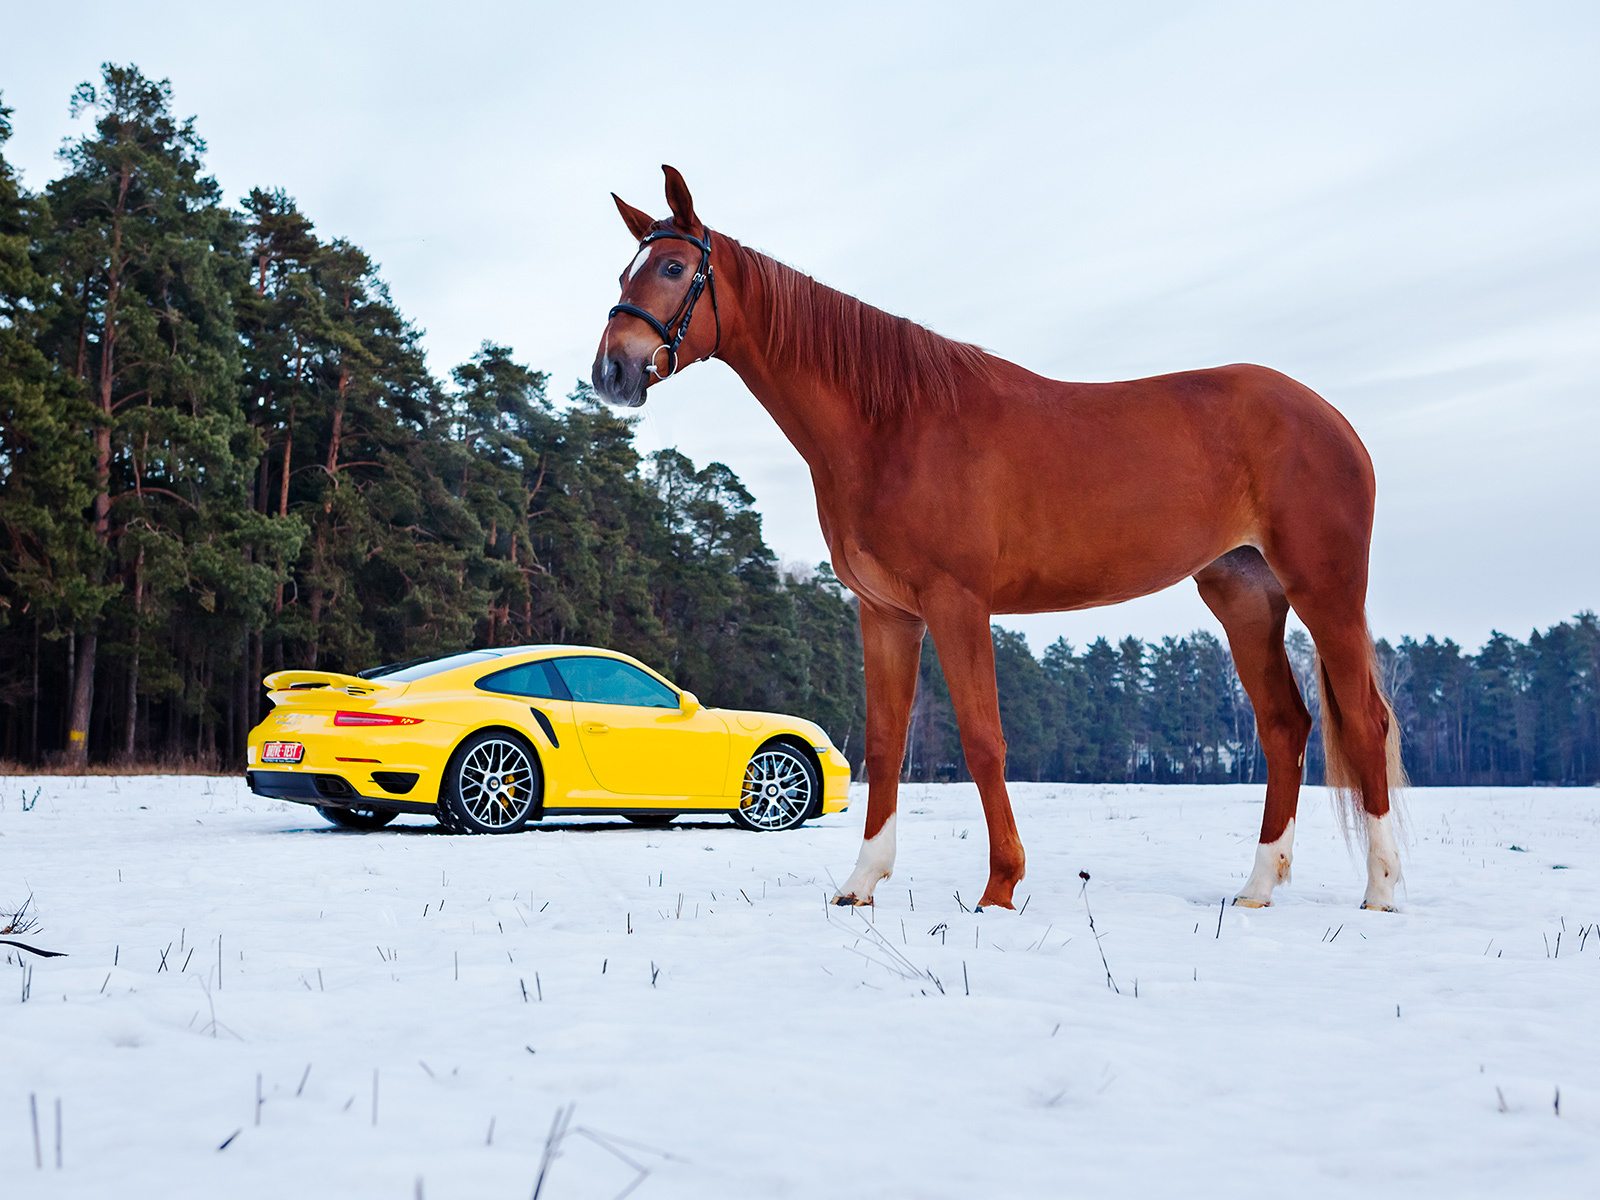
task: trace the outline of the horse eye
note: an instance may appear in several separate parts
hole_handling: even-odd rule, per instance
[[[663,268],[665,274],[675,277],[682,274],[684,268],[681,263],[670,261]]]

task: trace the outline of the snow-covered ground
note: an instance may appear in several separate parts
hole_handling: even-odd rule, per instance
[[[0,906],[34,896],[42,929],[29,940],[70,957],[33,960],[30,999],[14,952],[0,976],[0,1192],[6,1196],[519,1198],[531,1195],[557,1107],[575,1104],[542,1200],[608,1200],[649,1169],[634,1197],[940,1197],[1482,1195],[1593,1195],[1600,1153],[1600,791],[1435,789],[1412,793],[1403,913],[1358,912],[1363,881],[1317,788],[1303,798],[1294,882],[1270,910],[1221,909],[1250,865],[1260,788],[1014,786],[1029,862],[1024,913],[964,912],[987,873],[982,817],[971,786],[911,786],[902,793],[899,867],[870,918],[823,902],[854,860],[864,804],[791,834],[755,835],[710,818],[651,832],[613,821],[560,821],[512,838],[445,837],[418,817],[371,835],[335,831],[309,809],[258,799],[232,778],[0,778]],[[1080,870],[1116,989],[1111,989],[1086,917]],[[36,1096],[44,1169],[35,1170],[29,1096]],[[55,1102],[60,1098],[63,1166],[55,1168]]]

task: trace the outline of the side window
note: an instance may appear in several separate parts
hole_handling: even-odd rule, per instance
[[[536,661],[518,665],[482,678],[476,684],[482,690],[528,697],[552,699],[571,699],[565,686],[548,661]]]
[[[570,657],[556,660],[554,665],[576,701],[620,705],[677,709],[679,705],[677,696],[673,691],[643,672],[621,661],[606,658]]]

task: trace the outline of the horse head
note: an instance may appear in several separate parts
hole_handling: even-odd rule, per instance
[[[627,229],[639,243],[636,254],[619,278],[621,297],[610,311],[593,368],[592,381],[599,395],[611,403],[631,407],[643,405],[649,386],[674,374],[686,363],[714,357],[721,343],[721,322],[711,261],[711,232],[695,214],[690,191],[676,168],[664,165],[665,191],[672,216],[658,221],[612,194]],[[708,296],[710,311],[694,321],[701,299]]]

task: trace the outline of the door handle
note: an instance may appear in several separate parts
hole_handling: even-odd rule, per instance
[[[583,732],[593,734],[602,734],[608,732],[610,727],[604,723],[596,722],[585,722],[582,726]]]

